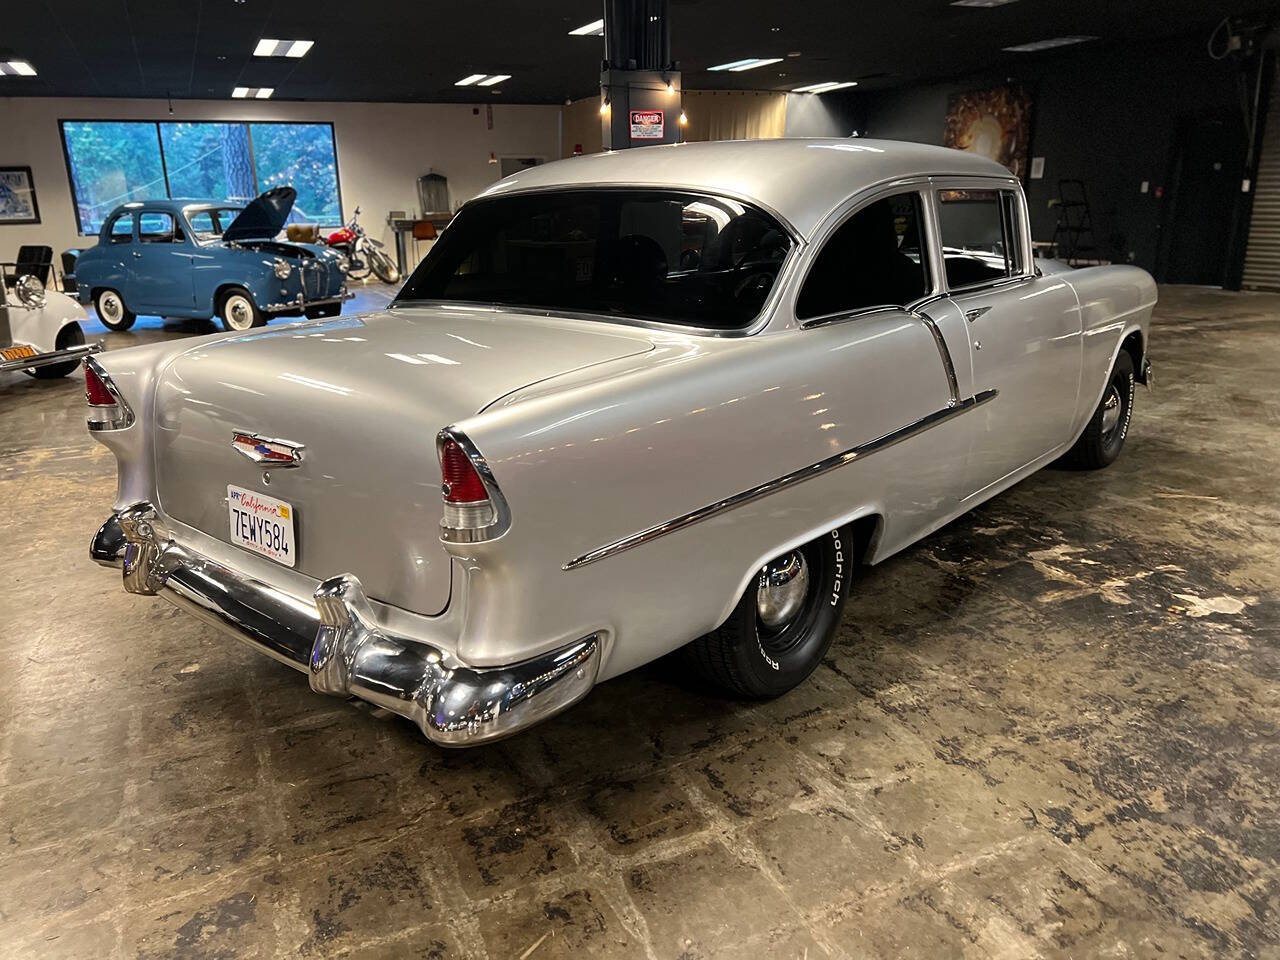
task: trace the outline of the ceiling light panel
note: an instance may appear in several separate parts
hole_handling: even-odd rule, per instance
[[[29,62],[22,60],[12,60],[8,61],[0,61],[0,76],[33,76],[37,75],[37,71]]]
[[[847,81],[843,82],[835,81],[830,81],[826,82],[816,83],[792,89],[794,93],[823,93],[857,86],[857,81]]]
[[[454,84],[457,86],[467,86],[472,85],[485,78],[488,75],[480,74],[473,74],[459,80]]]
[[[478,81],[477,85],[482,86],[492,86],[507,80],[511,79],[511,75],[492,75],[486,77],[483,79]]]
[[[748,58],[710,67],[708,71],[717,71],[740,72],[780,62],[784,58]]]
[[[235,87],[232,92],[231,97],[239,99],[268,99],[274,94],[274,88],[261,88]]]
[[[569,35],[576,36],[603,36],[604,30],[604,20],[600,19],[579,27],[573,30],[569,31]]]
[[[314,42],[310,40],[292,40],[260,39],[254,51],[254,56],[261,57],[276,57],[301,58],[310,50]]]
[[[1002,48],[1006,51],[1013,52],[1036,52],[1080,43],[1099,39],[1095,36],[1065,36]]]

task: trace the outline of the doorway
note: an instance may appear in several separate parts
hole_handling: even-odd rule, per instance
[[[1223,286],[1227,274],[1235,205],[1240,200],[1246,148],[1244,132],[1239,121],[1220,119],[1186,119],[1179,126],[1170,191],[1161,219],[1161,253],[1156,276],[1162,282],[1169,283]]]

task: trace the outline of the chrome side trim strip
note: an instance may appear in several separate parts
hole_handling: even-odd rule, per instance
[[[562,570],[569,571],[641,545],[694,524],[816,477],[885,449],[990,401],[998,395],[998,390],[988,389],[917,420],[888,434],[737,494],[604,545],[563,564]]]
[[[949,408],[956,408],[960,402],[958,382],[953,360],[942,333],[937,324],[931,317],[920,311],[912,310],[912,315],[924,323],[929,330],[935,342],[947,378],[950,395]]]

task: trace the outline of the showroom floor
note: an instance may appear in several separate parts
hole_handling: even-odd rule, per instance
[[[80,380],[0,382],[0,464],[7,520],[0,532],[0,651],[7,678],[0,723],[0,953],[24,957],[285,957],[326,955],[525,958],[578,957],[1251,956],[1280,944],[1280,491],[1280,297],[1165,288],[1154,333],[1155,393],[1140,392],[1128,448],[1114,468],[1094,475],[1050,468],[863,577],[827,663],[797,692],[773,704],[740,704],[694,688],[670,662],[610,682],[571,712],[517,739],[475,751],[447,754],[424,743],[408,725],[311,694],[305,679],[157,601],[123,594],[117,573],[92,566],[85,546],[114,496],[114,460],[84,432]],[[195,330],[143,321],[130,333],[107,336],[111,349]],[[374,307],[387,293],[369,287],[361,303]]]

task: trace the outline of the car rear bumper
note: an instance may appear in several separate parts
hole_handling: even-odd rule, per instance
[[[75,346],[62,350],[11,360],[0,361],[0,372],[28,370],[80,359],[99,352],[103,349],[102,343],[90,343]]]
[[[284,663],[308,674],[313,691],[343,697],[356,697],[411,719],[431,741],[444,746],[468,746],[505,737],[558,713],[586,695],[595,683],[601,656],[601,639],[596,633],[537,658],[505,666],[473,668],[457,663],[430,644],[389,634],[378,623],[358,579],[349,573],[322,581],[309,603],[194,553],[164,535],[152,505],[140,503],[110,516],[91,541],[90,557],[98,563],[122,569],[126,592],[161,596]]]

